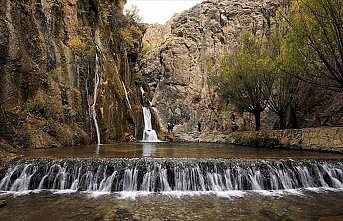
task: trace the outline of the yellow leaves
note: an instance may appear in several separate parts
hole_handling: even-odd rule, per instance
[[[74,53],[81,53],[85,50],[86,46],[86,45],[79,37],[75,37],[73,38],[68,41],[68,45]]]
[[[301,7],[303,3],[303,1],[301,0],[296,0],[292,1],[292,3],[290,9],[292,11],[299,11],[299,10]]]
[[[144,54],[145,54],[152,50],[153,48],[153,46],[149,43],[143,43],[143,49],[142,49]]]
[[[143,33],[138,26],[134,25],[129,25],[127,28],[121,31],[121,35],[124,40],[125,40],[130,47],[134,47],[135,46],[135,42],[143,37]]]

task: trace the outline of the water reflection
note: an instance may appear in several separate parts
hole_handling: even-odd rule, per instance
[[[156,144],[152,143],[142,143],[143,153],[143,157],[150,157],[154,155],[156,151]]]
[[[256,148],[232,145],[228,144],[217,144],[195,143],[115,143],[117,144],[101,145],[93,145],[73,147],[56,148],[46,149],[29,149],[21,152],[26,158],[87,158],[91,157],[108,158],[141,158],[139,157],[163,158],[167,157],[172,158],[232,158],[261,159],[285,159],[289,158],[296,159],[343,159],[343,154],[326,153],[306,151],[301,151],[281,149],[274,149]]]

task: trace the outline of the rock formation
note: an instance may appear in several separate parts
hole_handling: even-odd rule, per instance
[[[37,148],[96,143],[96,134],[93,119],[95,113],[99,125],[102,144],[124,139],[125,134],[136,135],[143,126],[140,94],[138,81],[131,70],[135,64],[141,49],[141,39],[145,30],[133,21],[127,19],[122,13],[125,0],[33,0],[23,1],[5,0],[0,2],[0,77],[0,143],[25,148],[30,147]],[[127,89],[132,108],[130,108],[125,95],[124,84]],[[95,91],[96,71],[99,75],[99,83],[97,91]]]
[[[236,49],[241,31],[251,31],[259,34],[264,26],[270,25],[270,18],[279,6],[271,1],[234,0],[208,0],[174,17],[165,29],[169,30],[170,24],[170,33],[166,35],[166,40],[147,53],[141,61],[139,68],[143,77],[146,77],[150,87],[152,104],[156,113],[157,122],[160,126],[162,131],[166,131],[166,126],[168,122],[176,123],[175,132],[181,139],[192,140],[192,136],[197,137],[198,124],[201,124],[201,132],[228,131],[230,126],[230,115],[235,110],[221,103],[216,90],[211,85],[211,78],[207,69],[208,62],[216,62],[222,53]],[[144,41],[149,42],[146,36]],[[245,119],[239,118],[242,123]],[[147,29],[148,33],[154,31]]]
[[[153,128],[159,132],[160,139],[164,139],[167,123],[175,124],[175,131],[178,139],[192,141],[197,140],[210,141],[230,130],[231,124],[230,116],[235,110],[232,105],[221,102],[216,88],[211,86],[211,77],[208,70],[208,63],[217,64],[221,54],[236,49],[241,31],[251,31],[259,35],[265,26],[271,26],[271,19],[279,5],[270,0],[207,0],[189,10],[175,16],[165,25],[147,25],[148,29],[123,15],[122,11],[126,0],[29,0],[25,1],[5,0],[0,2],[0,148],[8,150],[13,147],[25,148],[29,147],[38,148],[96,143],[99,134],[102,143],[138,140],[142,139],[144,126],[142,106],[152,106]],[[334,120],[343,121],[341,98],[335,95],[339,105],[332,109],[330,105],[312,106],[303,113],[302,120],[309,119],[313,108],[336,113]],[[251,128],[251,117],[236,113],[238,125],[242,128]],[[266,117],[270,128],[273,124],[268,113]],[[326,116],[318,116],[320,121],[327,121]],[[141,41],[145,32],[144,43]],[[95,130],[98,124],[99,133]],[[317,96],[328,100],[325,96]]]

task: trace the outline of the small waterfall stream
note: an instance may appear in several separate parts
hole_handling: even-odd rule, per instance
[[[19,192],[31,190],[48,190],[53,191],[60,190],[69,191],[108,192],[134,192],[138,191],[153,192],[208,192],[278,190],[289,190],[309,188],[343,188],[343,162],[297,161],[281,160],[277,161],[253,160],[172,159],[99,159],[68,160],[43,160],[19,161],[8,166],[7,170],[0,172],[0,191],[10,191]]]
[[[130,109],[132,109],[129,99],[127,90],[125,85],[123,81],[121,81],[125,94],[126,100]]]
[[[99,49],[100,48],[96,47],[96,51],[95,66],[95,70],[94,87],[94,99],[92,107],[91,106],[92,111],[92,115],[97,136],[97,144],[100,145],[101,143],[99,126],[98,125],[96,110],[96,106],[98,89],[100,81],[99,72],[99,59],[98,52],[99,54]]]

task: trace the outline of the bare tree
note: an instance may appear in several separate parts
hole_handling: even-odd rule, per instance
[[[292,3],[291,17],[286,17],[292,31],[289,40],[289,47],[293,48],[292,54],[289,58],[295,62],[299,62],[299,68],[301,68],[303,74],[297,76],[305,81],[322,87],[326,89],[343,92],[343,5],[343,0],[297,0]],[[300,58],[297,61],[293,58]]]

